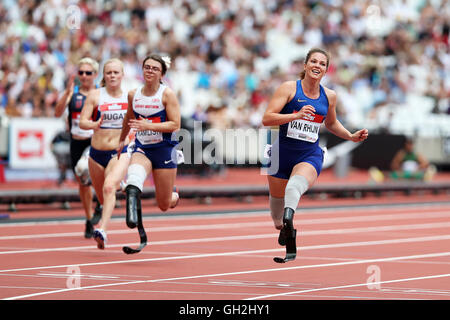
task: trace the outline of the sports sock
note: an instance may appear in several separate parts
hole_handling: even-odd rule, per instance
[[[285,208],[290,208],[296,211],[301,196],[309,189],[309,184],[307,180],[304,176],[299,175],[295,175],[290,177],[285,189],[285,195],[284,200],[285,204]]]
[[[284,198],[277,198],[270,195],[269,197],[270,211],[272,219],[276,228],[281,228],[283,223],[282,223],[284,207]]]

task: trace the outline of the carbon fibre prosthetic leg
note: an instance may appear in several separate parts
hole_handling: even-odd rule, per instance
[[[122,248],[124,253],[129,254],[139,253],[147,244],[147,236],[143,225],[142,218],[142,213],[140,197],[141,191],[136,187],[132,185],[128,185],[126,188],[127,199],[126,202],[126,223],[129,228],[134,228],[137,226],[140,238],[140,246],[137,248],[133,248],[126,246]]]
[[[279,236],[278,241],[280,245],[286,246],[286,258],[275,257],[274,261],[278,263],[283,263],[294,260],[296,257],[297,252],[296,239],[296,234],[298,230],[294,229],[293,219],[295,211],[290,208],[285,208],[284,212],[283,221],[283,227],[280,231],[280,235]]]

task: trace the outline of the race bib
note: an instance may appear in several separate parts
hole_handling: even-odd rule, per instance
[[[101,128],[108,129],[118,129],[122,128],[123,120],[127,111],[127,103],[110,103],[99,106],[99,110],[102,114],[103,120]]]
[[[72,113],[71,124],[71,134],[74,135],[85,138],[89,138],[92,136],[93,132],[93,130],[85,130],[80,128],[79,125],[80,121],[80,117],[81,113],[79,112],[74,112]]]
[[[136,134],[136,139],[137,139],[143,144],[153,144],[161,142],[163,140],[163,136],[162,132],[155,131],[151,130],[145,130],[143,131],[137,131]],[[156,123],[160,123],[161,121],[159,117],[155,117],[151,118],[148,118],[147,121],[149,122]]]
[[[319,134],[321,124],[325,116],[315,114],[315,115],[304,117],[306,118],[291,121],[288,125],[287,133],[287,137],[295,139],[309,142],[313,143],[317,141]]]

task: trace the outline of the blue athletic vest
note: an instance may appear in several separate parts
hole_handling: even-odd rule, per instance
[[[83,107],[86,99],[86,96],[82,94],[77,90],[77,92],[74,92],[68,104],[68,117],[69,131],[71,135],[75,135],[86,138],[90,138],[93,134],[93,130],[84,130],[79,127],[79,120],[81,113]]]
[[[311,99],[304,94],[301,84],[301,80],[297,80],[296,85],[296,93],[292,100],[287,103],[280,112],[282,114],[290,114],[299,111],[304,105],[312,105],[316,110],[314,119],[305,119],[301,121],[305,123],[299,123],[299,121],[294,121],[281,125],[279,129],[279,142],[286,147],[294,149],[307,149],[317,147],[319,143],[319,138],[315,142],[309,141],[305,141],[306,138],[299,138],[298,135],[301,135],[304,130],[305,136],[318,134],[318,128],[320,123],[323,123],[327,115],[329,104],[324,88],[320,85],[320,96],[316,99]],[[297,134],[297,138],[289,137],[288,134],[292,135],[291,130],[295,130]]]

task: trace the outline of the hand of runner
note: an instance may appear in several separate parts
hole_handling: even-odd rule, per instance
[[[104,115],[102,115],[99,120],[93,122],[95,125],[93,129],[94,131],[100,129],[101,126],[103,122],[103,119]]]
[[[131,129],[134,129],[138,131],[148,130],[147,126],[148,122],[147,119],[146,119],[141,116],[140,115],[139,119],[133,119],[129,121],[129,125]]]
[[[360,142],[366,140],[368,137],[368,130],[366,129],[361,129],[352,134],[352,136],[351,140],[354,142]]]
[[[302,119],[308,116],[310,116],[314,115],[316,110],[315,109],[312,105],[304,105],[296,114],[298,119]]]

